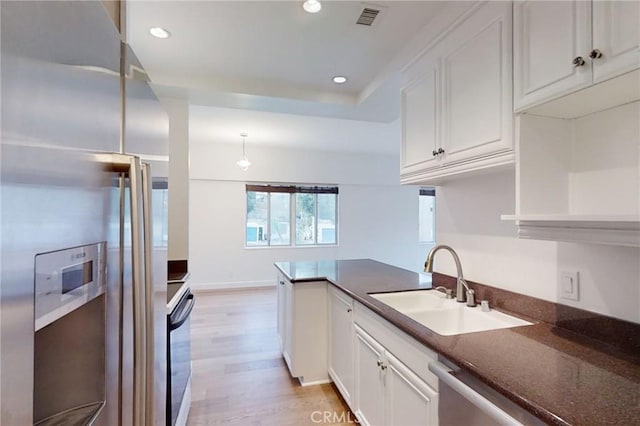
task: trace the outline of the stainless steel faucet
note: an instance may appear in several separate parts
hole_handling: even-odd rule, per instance
[[[470,289],[463,277],[462,268],[458,255],[450,246],[444,245],[437,245],[430,250],[425,261],[425,267],[424,271],[429,273],[433,272],[433,260],[436,252],[442,249],[445,249],[451,253],[455,262],[457,270],[457,281],[456,300],[461,303],[466,302],[467,306],[473,307],[476,306],[475,297],[475,293],[473,289]]]

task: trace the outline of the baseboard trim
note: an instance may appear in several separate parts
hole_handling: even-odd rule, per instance
[[[268,287],[275,287],[276,283],[274,280],[264,280],[262,281],[251,281],[229,282],[207,283],[196,283],[190,282],[190,287],[192,291],[222,290],[239,289],[261,288]]]
[[[300,378],[297,379],[302,387],[313,386],[323,384],[331,383],[332,381],[330,378],[318,380],[308,382],[304,382],[300,380]]]

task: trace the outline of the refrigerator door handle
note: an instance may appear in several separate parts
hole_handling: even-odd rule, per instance
[[[152,234],[153,230],[152,223],[152,177],[149,163],[141,163],[142,181],[143,218],[144,238],[144,246],[145,284],[144,288],[145,294],[145,303],[146,325],[145,330],[147,330],[145,346],[146,344],[146,417],[148,425],[152,425],[153,421],[154,405],[154,384],[153,375],[155,358],[154,357],[154,314],[153,305],[154,293],[152,272],[153,268],[151,255],[153,245]]]
[[[146,419],[147,391],[147,316],[146,281],[145,277],[147,255],[145,249],[145,222],[143,216],[145,212],[144,203],[144,184],[142,168],[142,164],[139,157],[130,155],[114,153],[100,153],[95,155],[97,161],[103,164],[106,171],[125,174],[129,178],[131,211],[131,228],[132,280],[134,345],[133,402],[133,425],[144,425],[151,424],[153,418]]]

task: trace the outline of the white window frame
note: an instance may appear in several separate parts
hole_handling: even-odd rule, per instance
[[[420,224],[421,220],[420,213],[420,208],[418,204],[418,244],[435,244],[436,236],[436,201],[436,191],[434,187],[425,187],[419,189],[418,197],[426,196],[430,196],[434,197],[434,206],[432,226],[433,228],[433,240],[429,241],[423,240],[421,239],[420,230]]]
[[[339,189],[337,185],[328,186],[306,185],[276,185],[254,184],[247,184],[245,190],[245,210],[244,233],[244,242],[245,248],[251,249],[266,248],[287,248],[330,247],[338,245],[339,233]],[[260,244],[250,245],[247,241],[248,215],[247,208],[248,192],[260,192],[267,193],[267,211],[266,226],[267,244],[262,245]],[[289,193],[290,197],[289,226],[289,232],[290,240],[288,244],[271,245],[271,193]],[[314,210],[314,244],[296,244],[297,221],[296,212],[296,194],[307,193],[313,194]],[[327,243],[322,243],[318,242],[318,194],[335,194],[335,242]]]

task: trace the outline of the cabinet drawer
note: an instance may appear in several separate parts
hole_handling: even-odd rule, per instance
[[[354,302],[354,321],[358,325],[375,339],[419,377],[435,390],[438,391],[438,380],[436,376],[428,370],[428,362],[437,360],[437,354],[423,345],[419,343],[414,339],[358,302]]]

